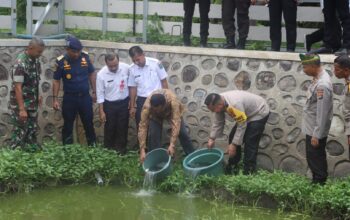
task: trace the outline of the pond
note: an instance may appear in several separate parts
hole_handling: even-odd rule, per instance
[[[0,219],[9,220],[91,220],[132,220],[137,219],[144,220],[159,219],[164,220],[168,219],[171,220],[218,219],[222,220],[227,219],[243,220],[248,219],[260,220],[283,219],[314,219],[301,214],[291,213],[279,213],[273,210],[248,207],[234,206],[205,200],[201,198],[187,195],[167,194],[162,193],[131,189],[118,186],[98,187],[86,185],[74,186],[55,187],[35,190],[30,193],[18,193],[0,197]]]

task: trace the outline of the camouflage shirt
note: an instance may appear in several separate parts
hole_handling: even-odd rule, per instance
[[[180,130],[181,120],[182,115],[184,111],[184,107],[177,98],[175,94],[168,89],[160,89],[153,92],[146,100],[143,106],[141,114],[141,121],[139,125],[139,130],[138,137],[140,145],[140,148],[146,148],[146,142],[148,130],[149,122],[150,119],[157,121],[161,123],[164,119],[168,120],[171,125],[171,132],[170,143],[175,145],[176,140],[178,136]],[[151,110],[150,97],[154,94],[164,94],[166,101],[164,112],[157,114]]]
[[[40,76],[41,72],[41,67],[40,63],[38,59],[31,59],[25,52],[20,54],[19,54],[13,67],[12,74],[12,80],[13,80],[11,93],[10,96],[10,108],[18,110],[18,104],[16,99],[15,90],[15,83],[22,83],[22,91],[24,106],[26,110],[36,111],[38,109],[39,89]]]

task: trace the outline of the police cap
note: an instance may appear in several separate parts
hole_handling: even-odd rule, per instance
[[[71,49],[79,51],[82,50],[83,47],[79,39],[73,36],[68,36],[66,39],[66,46]]]

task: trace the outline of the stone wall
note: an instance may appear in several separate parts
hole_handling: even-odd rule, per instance
[[[311,79],[304,74],[300,65],[297,54],[289,53],[267,52],[175,47],[152,45],[143,45],[147,56],[155,57],[162,61],[169,74],[168,80],[171,88],[186,107],[187,111],[184,117],[195,146],[201,147],[206,145],[211,124],[211,115],[208,110],[203,104],[206,95],[211,92],[222,92],[235,89],[245,90],[260,95],[266,99],[272,111],[260,144],[258,159],[258,166],[268,170],[279,169],[304,175],[310,175],[310,171],[307,167],[305,156],[305,138],[300,129],[302,109],[306,99],[306,91]],[[324,66],[334,82],[334,116],[327,146],[329,172],[331,176],[346,176],[350,169],[349,153],[344,132],[344,122],[341,112],[341,95],[344,89],[343,82],[333,77],[332,68],[333,56],[321,56]],[[53,139],[60,140],[60,135],[62,124],[61,112],[52,110],[52,96],[51,87],[55,58],[64,52],[64,41],[48,41],[46,49],[42,58],[43,68],[40,90],[44,98],[43,106],[40,111],[39,121],[40,129],[39,139],[44,141]],[[9,113],[7,108],[11,83],[9,70],[17,54],[23,51],[28,42],[23,40],[2,40],[0,44],[0,139],[5,145],[10,137]],[[116,43],[83,41],[97,69],[101,68],[104,64],[104,54],[110,51],[118,52],[121,61],[131,64],[128,54],[128,48],[133,45]],[[98,119],[98,108],[95,104],[95,116],[94,120],[99,142],[103,141],[103,126]],[[229,120],[225,128],[225,136],[217,141],[218,146],[225,148],[227,144],[227,136],[232,126],[232,120]],[[135,145],[135,124],[133,119],[130,123],[129,138],[130,146]],[[169,132],[167,127],[164,136]]]

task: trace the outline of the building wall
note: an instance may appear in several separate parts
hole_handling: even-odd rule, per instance
[[[271,114],[263,136],[260,143],[258,158],[258,166],[267,170],[280,169],[305,175],[310,175],[305,158],[305,136],[300,129],[303,107],[306,100],[306,90],[312,79],[304,74],[298,58],[298,54],[260,51],[246,51],[200,48],[176,47],[153,45],[143,45],[146,55],[161,60],[169,75],[168,80],[170,86],[187,109],[184,118],[188,126],[189,133],[196,147],[204,147],[207,141],[212,120],[211,115],[203,103],[207,94],[213,92],[222,92],[236,89],[245,90],[259,95],[265,98],[271,108]],[[349,151],[344,133],[344,120],[341,113],[342,99],[341,95],[344,89],[344,83],[333,75],[332,68],[333,56],[329,55],[321,57],[324,67],[331,76],[334,83],[334,115],[327,145],[327,151],[329,172],[331,176],[346,176],[350,169],[349,156]],[[41,141],[53,140],[60,140],[61,136],[62,120],[61,112],[52,110],[52,81],[55,61],[56,57],[64,53],[64,41],[48,41],[46,49],[41,60],[43,65],[40,90],[44,98],[43,103],[39,116],[40,133],[38,137]],[[5,146],[11,136],[10,114],[8,107],[9,94],[11,89],[11,82],[10,69],[18,53],[23,51],[28,42],[24,40],[0,40],[0,139]],[[83,41],[97,70],[104,66],[104,54],[113,51],[119,54],[121,61],[130,64],[131,60],[128,56],[128,49],[133,45],[129,44],[103,42]],[[103,143],[103,125],[99,122],[98,113],[98,107],[95,103],[94,108],[95,113],[94,122],[99,142]],[[228,118],[225,128],[225,135],[217,141],[217,146],[225,149],[229,132],[234,122]],[[134,147],[136,139],[135,123],[131,119],[129,133],[129,145]],[[80,123],[77,136],[80,142],[84,142],[81,126]],[[166,144],[169,126],[166,127],[163,137]]]

